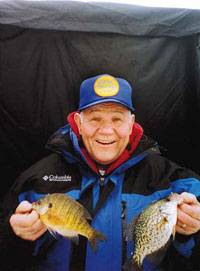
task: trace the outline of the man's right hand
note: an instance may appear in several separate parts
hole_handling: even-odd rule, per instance
[[[42,223],[39,217],[39,216],[35,210],[32,210],[32,204],[27,201],[22,201],[18,206],[15,212],[10,218],[10,224],[15,234],[23,239],[31,241],[35,241],[37,239],[47,230],[46,226]]]

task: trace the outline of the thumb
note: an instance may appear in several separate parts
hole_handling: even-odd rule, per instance
[[[195,204],[193,205],[198,204],[199,204],[199,203],[195,195],[190,193],[184,192],[180,194],[182,195],[181,196],[183,200],[183,203],[190,204]]]
[[[21,214],[30,212],[32,209],[32,204],[27,201],[22,201],[18,206],[15,211],[16,214],[20,214],[21,212]]]

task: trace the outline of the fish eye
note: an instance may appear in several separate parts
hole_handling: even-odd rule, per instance
[[[168,196],[166,199],[167,202],[170,202],[170,198]]]
[[[41,205],[41,200],[38,200],[38,205]]]
[[[48,208],[52,208],[53,204],[51,203],[49,203]]]

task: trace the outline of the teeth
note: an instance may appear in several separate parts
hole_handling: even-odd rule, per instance
[[[114,142],[112,141],[101,140],[97,141],[100,143],[107,144]]]

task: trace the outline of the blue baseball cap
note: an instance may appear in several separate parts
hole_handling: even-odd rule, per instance
[[[116,78],[112,76],[107,74],[102,74],[104,75],[99,75],[95,77],[89,78],[83,81],[80,87],[80,97],[79,106],[78,110],[81,111],[89,107],[99,104],[107,102],[113,102],[121,104],[131,110],[131,112],[135,111],[132,104],[132,89],[129,83],[125,80],[121,78]]]

